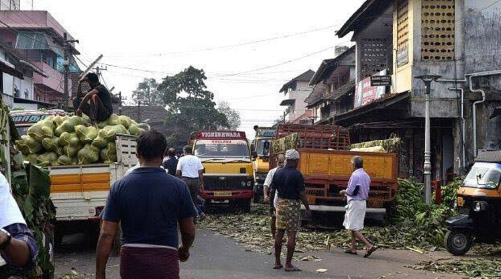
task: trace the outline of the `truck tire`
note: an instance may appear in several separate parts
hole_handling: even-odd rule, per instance
[[[259,196],[257,192],[254,192],[253,201],[255,203],[259,203],[260,201],[260,194]]]
[[[244,202],[242,204],[242,209],[244,213],[249,213],[251,210],[251,205],[252,199],[246,199],[248,200],[244,200]]]
[[[450,253],[454,255],[459,256],[463,255],[467,253],[471,247],[472,243],[472,238],[471,233],[465,230],[450,230],[445,234],[444,242],[445,246]]]

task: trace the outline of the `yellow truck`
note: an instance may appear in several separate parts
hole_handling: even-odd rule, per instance
[[[271,141],[274,135],[275,135],[276,129],[269,127],[255,127],[256,135],[253,141],[253,165],[254,187],[254,202],[258,202],[261,196],[263,196],[263,185],[269,170],[269,160],[271,144]]]
[[[191,134],[189,141],[193,145],[194,155],[201,159],[204,169],[204,185],[200,192],[201,197],[205,200],[205,206],[209,207],[223,205],[228,205],[232,207],[242,207],[244,211],[250,211],[251,202],[253,197],[253,185],[254,183],[250,149],[245,132],[237,131],[196,131]]]
[[[315,217],[315,212],[344,212],[346,203],[343,196],[338,195],[340,191],[347,188],[348,182],[352,172],[351,158],[356,155],[362,156],[364,163],[364,170],[371,176],[371,181],[367,212],[381,214],[386,213],[386,207],[395,197],[397,188],[398,170],[397,155],[393,153],[379,153],[347,151],[350,144],[349,131],[339,126],[331,125],[314,126],[310,125],[297,125],[289,124],[279,126],[272,144],[272,150],[270,158],[271,167],[274,167],[274,158],[279,154],[290,148],[298,149],[300,156],[299,169],[305,178],[306,194]]]

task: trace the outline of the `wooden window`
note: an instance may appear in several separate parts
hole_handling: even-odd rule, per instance
[[[399,0],[397,4],[397,50],[401,50],[408,47],[409,39],[409,24],[408,7],[409,5],[408,0]]]
[[[363,79],[367,77],[371,76],[385,69],[389,66],[387,64],[388,44],[389,40],[380,38],[364,38],[361,42],[361,78]]]
[[[422,38],[421,39],[421,60],[450,61],[454,60],[455,56],[455,0],[422,0],[421,27]]]

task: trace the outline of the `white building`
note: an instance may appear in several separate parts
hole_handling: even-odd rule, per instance
[[[281,106],[285,106],[287,107],[284,113],[284,117],[285,123],[300,124],[312,124],[312,110],[306,108],[307,104],[305,100],[310,94],[312,92],[312,88],[309,83],[315,72],[311,70],[309,70],[291,80],[283,85],[279,92],[284,93],[285,98],[280,104]]]

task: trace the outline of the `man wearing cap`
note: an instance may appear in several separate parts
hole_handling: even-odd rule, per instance
[[[276,208],[276,227],[277,231],[275,237],[275,256],[276,260],[273,269],[282,269],[281,258],[282,240],[286,230],[288,239],[287,244],[287,253],[285,271],[301,271],[299,268],[292,265],[292,260],[296,242],[296,235],[301,225],[300,202],[302,201],[306,209],[306,215],[310,216],[311,214],[307,198],[306,199],[304,180],[302,174],[296,169],[300,158],[298,151],[292,149],[287,151],[285,156],[286,162],[286,166],[276,171],[273,178],[271,188],[271,197],[278,191],[278,204]]]
[[[351,160],[353,170],[354,170],[349,180],[347,189],[340,191],[340,195],[345,195],[347,198],[347,209],[345,215],[345,219],[343,224],[346,229],[351,231],[351,248],[345,251],[346,253],[356,255],[356,240],[359,239],[364,245],[366,249],[365,258],[369,257],[378,247],[372,244],[365,238],[361,232],[364,226],[364,222],[366,211],[366,201],[369,195],[370,185],[371,181],[369,175],[363,170],[363,159],[359,156],[354,156]]]

